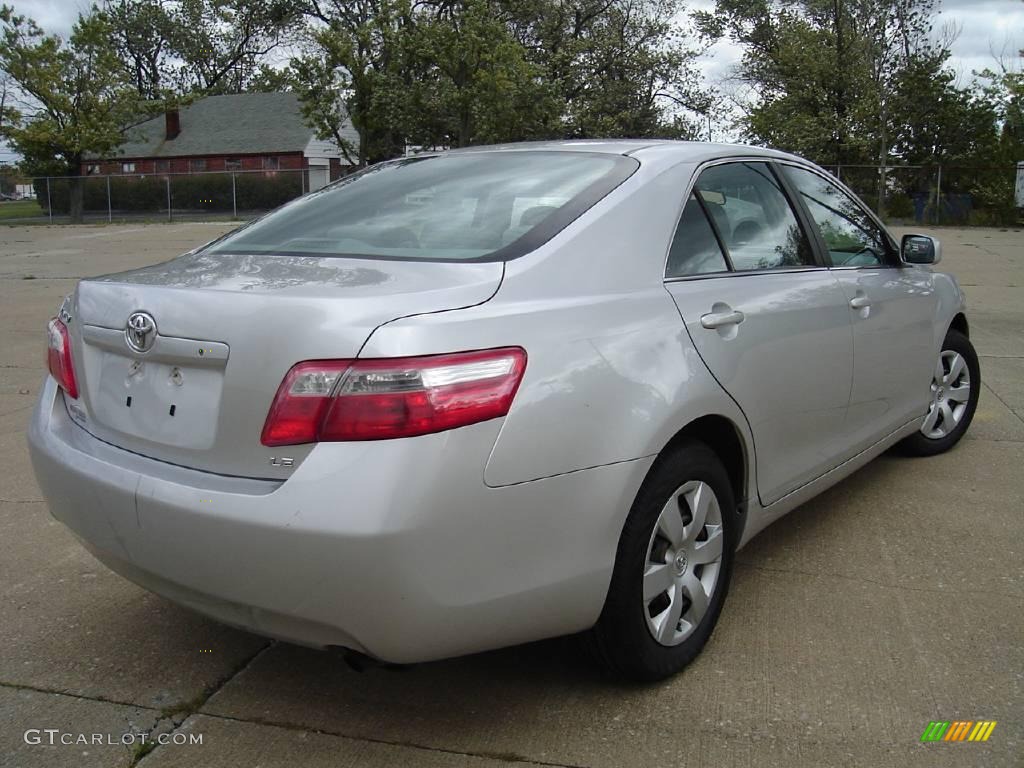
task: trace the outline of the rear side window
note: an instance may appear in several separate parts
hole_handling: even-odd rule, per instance
[[[682,277],[710,273],[727,271],[728,267],[718,241],[701,205],[695,194],[691,194],[682,214],[671,245],[666,272],[667,277]]]
[[[788,268],[813,265],[811,246],[778,182],[768,164],[754,162],[719,165],[706,169],[697,180],[697,192],[705,204],[733,268],[737,271]]]
[[[446,261],[494,261],[517,257],[547,241],[630,175],[640,165],[634,159],[618,155],[559,151],[511,151],[507,152],[472,152],[406,159],[379,164],[297,200],[211,245],[208,253],[271,254]]]

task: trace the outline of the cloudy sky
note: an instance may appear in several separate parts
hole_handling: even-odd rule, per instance
[[[1012,56],[1024,46],[1024,0],[939,0],[940,12],[934,26],[937,34],[944,29],[953,29],[958,33],[952,48],[951,64],[960,76],[961,83],[965,85],[970,81],[972,72],[992,66],[994,53]],[[91,3],[87,0],[12,0],[17,12],[33,17],[47,31],[66,34],[79,12],[87,9]],[[711,82],[718,83],[727,75],[739,56],[739,51],[726,43],[719,43],[702,60],[701,67],[705,75]],[[688,8],[711,10],[715,0],[689,0],[686,4]],[[0,146],[0,160],[6,159],[9,153]]]

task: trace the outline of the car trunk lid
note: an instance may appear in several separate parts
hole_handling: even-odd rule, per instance
[[[272,449],[260,444],[260,433],[276,391],[289,368],[301,360],[354,358],[374,328],[398,317],[441,311],[483,303],[495,293],[503,276],[502,263],[449,263],[262,255],[208,254],[200,252],[139,270],[84,280],[77,286],[70,328],[76,371],[80,379],[80,398],[68,404],[73,419],[99,439],[145,456],[218,474],[274,478],[286,477],[310,450],[311,445]],[[138,325],[136,336],[125,332],[130,318]],[[129,337],[143,341],[144,352],[132,348]],[[154,332],[146,334],[148,321],[155,325]]]

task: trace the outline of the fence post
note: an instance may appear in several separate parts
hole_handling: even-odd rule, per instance
[[[108,223],[112,223],[112,209],[111,196],[110,177],[109,173],[106,177],[106,182],[108,206]]]
[[[877,216],[883,220],[885,216],[885,204],[886,180],[887,166],[883,164],[879,168],[879,175],[877,199]]]
[[[232,187],[233,213],[233,218],[237,219],[237,208],[236,185],[236,177],[235,173],[231,173]]]
[[[47,195],[47,206],[50,224],[52,222],[53,217],[52,208],[50,187],[50,177],[46,177]]]
[[[171,191],[170,180],[168,174],[165,178],[167,197],[168,220],[170,223],[172,219],[171,202],[172,204]]]
[[[938,167],[937,177],[936,198],[936,225],[941,224],[941,195],[942,173],[941,163]]]

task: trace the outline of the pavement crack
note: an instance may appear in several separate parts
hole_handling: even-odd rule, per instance
[[[238,675],[242,673],[267,651],[274,646],[274,641],[268,641],[230,670],[207,687],[194,698],[160,709],[160,715],[152,730],[157,730],[163,725],[169,725],[169,734],[174,734],[188,718],[197,713],[213,696]],[[133,757],[129,768],[133,768],[138,765],[150,754],[156,751],[160,745],[155,741],[144,741]]]
[[[78,700],[110,704],[129,707],[156,712],[160,712],[159,708],[132,702],[94,695],[93,696],[71,692],[72,691],[30,685],[0,680],[0,688],[6,688],[14,690],[22,690],[51,695],[61,696]]]
[[[1009,412],[1022,423],[1024,423],[1024,418],[1019,415],[986,381],[982,381],[982,385],[1001,403],[1006,407]]]

